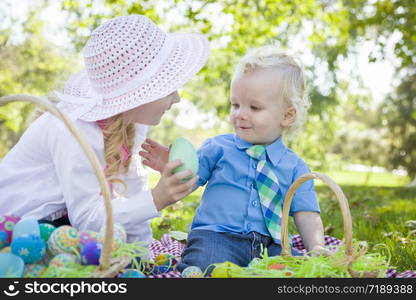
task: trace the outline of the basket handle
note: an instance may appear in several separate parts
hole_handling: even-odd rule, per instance
[[[110,190],[106,179],[98,159],[91,147],[86,141],[84,137],[74,125],[72,121],[63,114],[57,107],[47,100],[39,97],[23,94],[14,94],[16,95],[11,95],[0,97],[0,106],[13,102],[24,101],[38,104],[54,115],[59,119],[63,121],[68,129],[73,135],[85,152],[94,170],[102,191],[106,213],[106,228],[103,248],[100,259],[100,266],[101,270],[109,269],[113,238],[113,221]]]
[[[324,174],[313,172],[310,173],[307,173],[299,177],[291,186],[286,194],[284,201],[282,216],[281,227],[282,249],[281,256],[290,256],[291,252],[288,235],[288,223],[289,211],[293,196],[296,190],[306,181],[312,179],[319,179],[330,187],[330,188],[335,194],[340,206],[343,218],[346,256],[351,258],[353,254],[352,245],[352,224],[350,211],[347,199],[339,186],[328,176]]]

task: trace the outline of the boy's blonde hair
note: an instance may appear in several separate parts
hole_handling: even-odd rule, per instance
[[[258,70],[270,69],[280,71],[280,76],[275,78],[279,83],[281,91],[281,98],[296,109],[296,120],[288,127],[283,129],[282,136],[288,139],[292,139],[305,122],[307,117],[307,112],[310,106],[310,102],[306,94],[306,87],[303,70],[295,58],[287,54],[280,52],[277,46],[271,45],[267,45],[249,51],[240,61],[235,72],[234,76],[244,74]]]

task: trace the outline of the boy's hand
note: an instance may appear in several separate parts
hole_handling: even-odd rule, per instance
[[[149,138],[146,138],[145,142],[140,146],[146,151],[139,151],[139,155],[144,158],[143,164],[161,173],[163,172],[163,170],[168,162],[169,152],[171,146],[168,148],[164,146]]]
[[[300,234],[306,249],[314,255],[325,255],[331,253],[322,246],[325,244],[324,237],[324,231],[322,221],[319,213],[315,212],[307,211],[299,211],[294,213],[295,224]]]
[[[182,181],[193,174],[191,170],[187,170],[172,174],[172,170],[178,166],[182,165],[182,161],[177,160],[167,163],[161,175],[161,177],[157,185],[152,191],[154,202],[157,209],[159,211],[165,207],[174,203],[182,199],[195,190],[197,186],[196,183],[199,178],[198,176],[194,176],[187,181]]]

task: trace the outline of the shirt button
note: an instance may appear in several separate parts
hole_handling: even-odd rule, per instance
[[[255,208],[258,204],[258,201],[254,200],[253,202],[252,200],[252,204]]]
[[[247,223],[247,229],[250,230],[252,226],[251,227],[251,223]]]

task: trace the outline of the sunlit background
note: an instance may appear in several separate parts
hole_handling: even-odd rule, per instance
[[[27,93],[44,96],[54,89],[60,89],[70,74],[83,68],[82,49],[91,31],[105,20],[117,16],[135,13],[146,15],[166,31],[199,32],[209,36],[211,50],[209,60],[205,68],[180,91],[183,100],[165,115],[160,125],[150,129],[149,136],[166,145],[170,144],[179,136],[188,137],[197,149],[205,139],[218,134],[233,132],[228,120],[229,106],[229,87],[236,61],[249,49],[273,42],[283,50],[297,56],[303,62],[308,84],[309,96],[312,102],[308,121],[299,136],[294,141],[284,141],[316,171],[327,174],[339,184],[348,199],[353,222],[353,235],[355,239],[368,242],[370,251],[379,251],[390,258],[390,264],[400,271],[416,269],[416,187],[416,146],[416,6],[413,0],[224,0],[214,1],[154,0],[141,1],[119,0],[73,1],[65,0],[1,0],[0,5],[0,96],[18,93]],[[152,220],[153,237],[157,239],[171,230],[188,232],[203,191],[201,188],[186,198],[163,210],[161,217]],[[0,108],[0,159],[10,150],[30,123],[29,118],[34,107],[25,103],[14,103]],[[317,190],[325,234],[343,239],[343,219],[333,193],[327,186],[318,184]],[[159,178],[159,174],[141,168],[139,172],[150,172],[150,185],[154,186]]]
[[[306,69],[312,107],[307,125],[297,139],[286,143],[308,162],[313,170],[331,173],[339,180],[354,184],[407,185],[416,174],[415,87],[413,83],[415,76],[415,42],[414,5],[409,1],[251,1],[226,0],[222,1],[126,1],[79,1],[5,0],[0,3],[0,40],[1,46],[0,95],[15,93],[30,93],[42,95],[61,87],[70,74],[83,68],[82,48],[90,32],[104,20],[114,16],[132,13],[143,13],[150,17],[166,31],[201,32],[209,37],[211,45],[210,59],[204,70],[181,91],[182,101],[166,114],[161,125],[150,129],[150,136],[165,144],[170,144],[177,136],[187,136],[197,148],[207,137],[232,131],[228,121],[228,90],[235,63],[248,49],[272,42],[276,43],[284,50],[299,57]],[[0,158],[16,143],[27,124],[26,120],[33,106],[21,103],[0,108]]]

